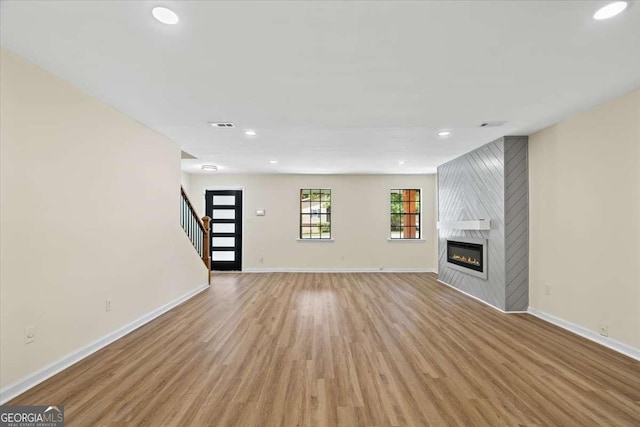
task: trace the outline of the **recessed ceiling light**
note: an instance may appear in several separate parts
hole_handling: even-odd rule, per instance
[[[450,136],[452,132],[447,130],[444,130],[439,132],[436,134],[440,137],[445,137]]]
[[[405,160],[402,160],[398,161],[399,165],[403,165],[407,162]]]
[[[272,164],[276,164],[279,162],[276,160],[270,160],[269,163]]]
[[[245,130],[244,133],[245,135],[250,136],[255,136],[257,134],[256,131],[252,130]]]
[[[602,20],[610,18],[617,15],[626,9],[628,5],[627,1],[617,1],[608,4],[595,12],[593,18],[597,20]]]
[[[206,165],[202,165],[201,168],[204,171],[217,171],[217,166],[208,164],[204,164]]]
[[[179,18],[177,14],[171,10],[167,8],[161,7],[156,7],[152,9],[152,16],[160,22],[169,25],[174,25],[179,22]]]

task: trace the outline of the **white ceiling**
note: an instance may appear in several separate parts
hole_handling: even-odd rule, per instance
[[[199,172],[202,163],[215,163],[221,172],[350,173],[433,173],[436,166],[504,134],[529,134],[567,116],[640,86],[640,2],[635,2],[623,14],[606,21],[593,21],[592,14],[606,2],[592,1],[303,2],[233,1],[3,1],[1,5],[1,43],[5,46],[177,142],[199,160],[183,160],[184,171]],[[179,25],[166,26],[152,19],[151,8],[160,5],[173,9],[181,19]],[[476,127],[486,120],[506,120],[504,127],[491,129]],[[208,121],[233,121],[236,129],[212,129]],[[453,136],[441,140],[435,133],[444,128],[453,130]],[[247,137],[242,133],[244,128],[256,129],[257,137]]]

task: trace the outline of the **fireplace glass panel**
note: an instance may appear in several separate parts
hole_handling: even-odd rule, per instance
[[[484,263],[483,262],[483,248],[481,244],[476,244],[463,242],[447,241],[447,250],[448,262],[468,268],[476,271],[483,272]]]

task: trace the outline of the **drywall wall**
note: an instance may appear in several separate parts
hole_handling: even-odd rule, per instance
[[[208,283],[206,269],[179,225],[180,150],[177,145],[10,52],[2,49],[0,60],[1,162],[0,352],[0,387],[5,388],[166,304]],[[25,327],[37,326],[36,341],[24,344]],[[112,299],[112,311],[106,312],[106,299]]]
[[[504,311],[525,311],[528,307],[528,233],[527,136],[505,136],[438,167],[439,221],[445,222],[490,219],[492,229],[482,231],[439,229],[439,278],[446,283],[478,298]],[[457,237],[487,239],[487,278],[479,278],[447,266],[447,239],[453,240]]]
[[[243,269],[316,269],[320,270],[379,269],[435,270],[437,265],[435,220],[436,204],[435,175],[275,175],[191,174],[190,179],[190,198],[200,212],[204,212],[204,192],[206,188],[225,187],[244,187],[244,246]],[[396,188],[422,188],[424,241],[389,241],[390,201],[389,190]],[[299,241],[299,191],[303,188],[328,188],[332,190],[332,242]],[[266,215],[258,217],[255,213],[256,209],[266,209]]]
[[[534,308],[598,333],[601,325],[608,326],[608,337],[632,347],[640,349],[640,90],[636,90],[534,134],[530,138],[530,306]],[[544,291],[549,284],[549,295]]]
[[[190,174],[186,172],[182,171],[184,172],[181,172],[181,185],[182,187],[189,196],[190,192]]]

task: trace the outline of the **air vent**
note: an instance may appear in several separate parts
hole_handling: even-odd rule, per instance
[[[235,127],[233,123],[227,122],[211,122],[209,123],[212,127],[221,128],[233,128]]]
[[[507,122],[505,121],[486,121],[488,122],[484,122],[478,127],[499,127],[505,124]]]

